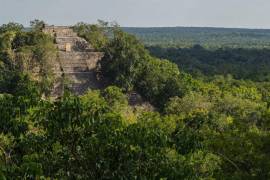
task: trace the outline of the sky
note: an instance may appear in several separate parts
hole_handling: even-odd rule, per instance
[[[11,22],[17,22],[27,26],[31,20],[36,19],[44,20],[47,24],[62,25],[73,25],[78,22],[94,23],[99,19],[107,21],[115,21],[122,26],[141,27],[168,27],[172,26],[205,27],[222,27],[265,28],[270,29],[270,0],[0,0],[0,24]]]

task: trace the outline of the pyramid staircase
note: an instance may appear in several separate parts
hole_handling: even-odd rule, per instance
[[[67,85],[70,90],[74,93],[78,95],[82,94],[89,89],[96,89],[100,88],[100,84],[97,80],[95,71],[97,66],[98,61],[103,57],[103,53],[95,51],[86,40],[80,37],[74,32],[72,28],[63,26],[62,27],[56,26],[46,26],[43,31],[51,35],[55,38],[56,45],[59,51],[59,62],[54,63],[54,73],[58,79],[55,84],[53,89],[52,96],[59,97],[63,92],[64,85]]]

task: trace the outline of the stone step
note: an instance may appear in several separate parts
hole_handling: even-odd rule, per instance
[[[65,62],[61,61],[61,65],[62,63],[61,67],[88,67],[86,62],[76,62],[78,63],[74,62]]]
[[[76,68],[72,67],[73,68],[62,68],[64,73],[69,72],[87,72],[90,70],[88,68],[84,68],[80,67]]]
[[[69,52],[95,52],[95,51],[94,49],[90,47],[86,47],[85,49],[80,47],[74,46],[71,45],[71,51]],[[56,48],[61,52],[66,52],[66,45],[56,45]]]
[[[88,58],[89,60],[89,58],[81,56],[70,56],[72,57],[66,56],[59,56],[63,61],[68,62],[73,61],[77,63],[78,62],[82,61],[86,61]]]
[[[89,53],[91,52],[87,53],[80,54],[79,55],[77,51],[75,55],[75,52],[74,54],[70,53],[69,54],[64,52],[66,54],[59,54],[61,57],[66,58],[85,58],[83,59],[88,58],[90,58],[96,55],[93,53]]]
[[[56,36],[56,40],[65,41],[72,40],[70,41],[74,40],[77,40],[87,42],[86,40],[76,35],[77,36]]]
[[[72,64],[81,63],[82,65],[82,63],[86,64],[86,59],[74,58],[62,58],[61,61],[63,63]]]
[[[70,66],[64,66],[62,67],[63,71],[67,71],[80,72],[85,72],[89,71],[89,68],[86,66],[87,67],[83,66],[76,66],[78,67]]]
[[[71,57],[69,56],[76,56],[76,55],[88,57],[98,56],[103,55],[103,53],[97,52],[83,52],[79,51],[65,52],[61,51],[60,50],[59,55]]]
[[[68,51],[64,52],[60,51],[59,53],[61,54],[65,54],[70,55],[76,54],[79,55],[77,54],[84,55],[91,55],[92,56],[94,54],[103,54],[100,52],[86,52],[78,51],[70,52]]]
[[[82,94],[88,90],[89,89],[97,89],[99,88],[99,84],[96,79],[95,74],[94,72],[86,72],[82,73],[65,73],[66,77],[66,78],[70,80],[69,89],[77,94]]]
[[[71,30],[69,31],[62,32],[56,31],[54,32],[57,38],[58,37],[72,37],[77,36],[77,33],[76,33]]]
[[[80,37],[79,38],[75,32],[72,36],[72,32],[71,34],[61,34],[61,31],[60,33],[56,33],[56,42],[58,49],[62,50],[66,50],[66,45],[67,43],[70,44],[72,52],[73,51],[81,51],[85,50],[92,49],[92,48],[86,40]]]
[[[59,62],[61,63],[61,67],[88,67],[88,63],[87,65],[86,61],[81,61],[83,60],[72,62],[74,61],[70,61],[62,60]]]
[[[76,43],[85,43],[83,44],[88,45],[87,41],[84,40],[84,39],[76,37],[61,38],[57,37],[56,39],[56,43],[58,44],[71,43],[75,44]]]

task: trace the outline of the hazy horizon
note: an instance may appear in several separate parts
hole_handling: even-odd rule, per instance
[[[0,0],[0,24],[11,22],[18,22],[28,27],[30,21],[34,19],[40,19],[49,24],[58,25],[72,25],[78,22],[94,23],[99,19],[107,21],[115,21],[124,27],[209,27],[232,28],[267,29],[270,29],[270,24],[268,18],[270,14],[270,1],[266,0],[223,0],[219,1],[213,0],[165,0],[116,0],[112,1],[100,0],[48,0],[44,1],[38,0]]]

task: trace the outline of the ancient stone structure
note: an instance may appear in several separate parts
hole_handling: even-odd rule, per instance
[[[80,37],[74,32],[72,28],[64,26],[45,26],[42,32],[52,35],[55,39],[56,45],[59,50],[59,60],[54,65],[54,72],[58,80],[56,81],[52,96],[60,96],[63,91],[64,84],[68,85],[71,91],[72,91],[76,94],[80,94],[84,93],[87,89],[96,89],[101,87],[97,80],[95,75],[95,71],[97,66],[97,62],[103,57],[103,53],[99,52],[96,52],[86,40]]]

